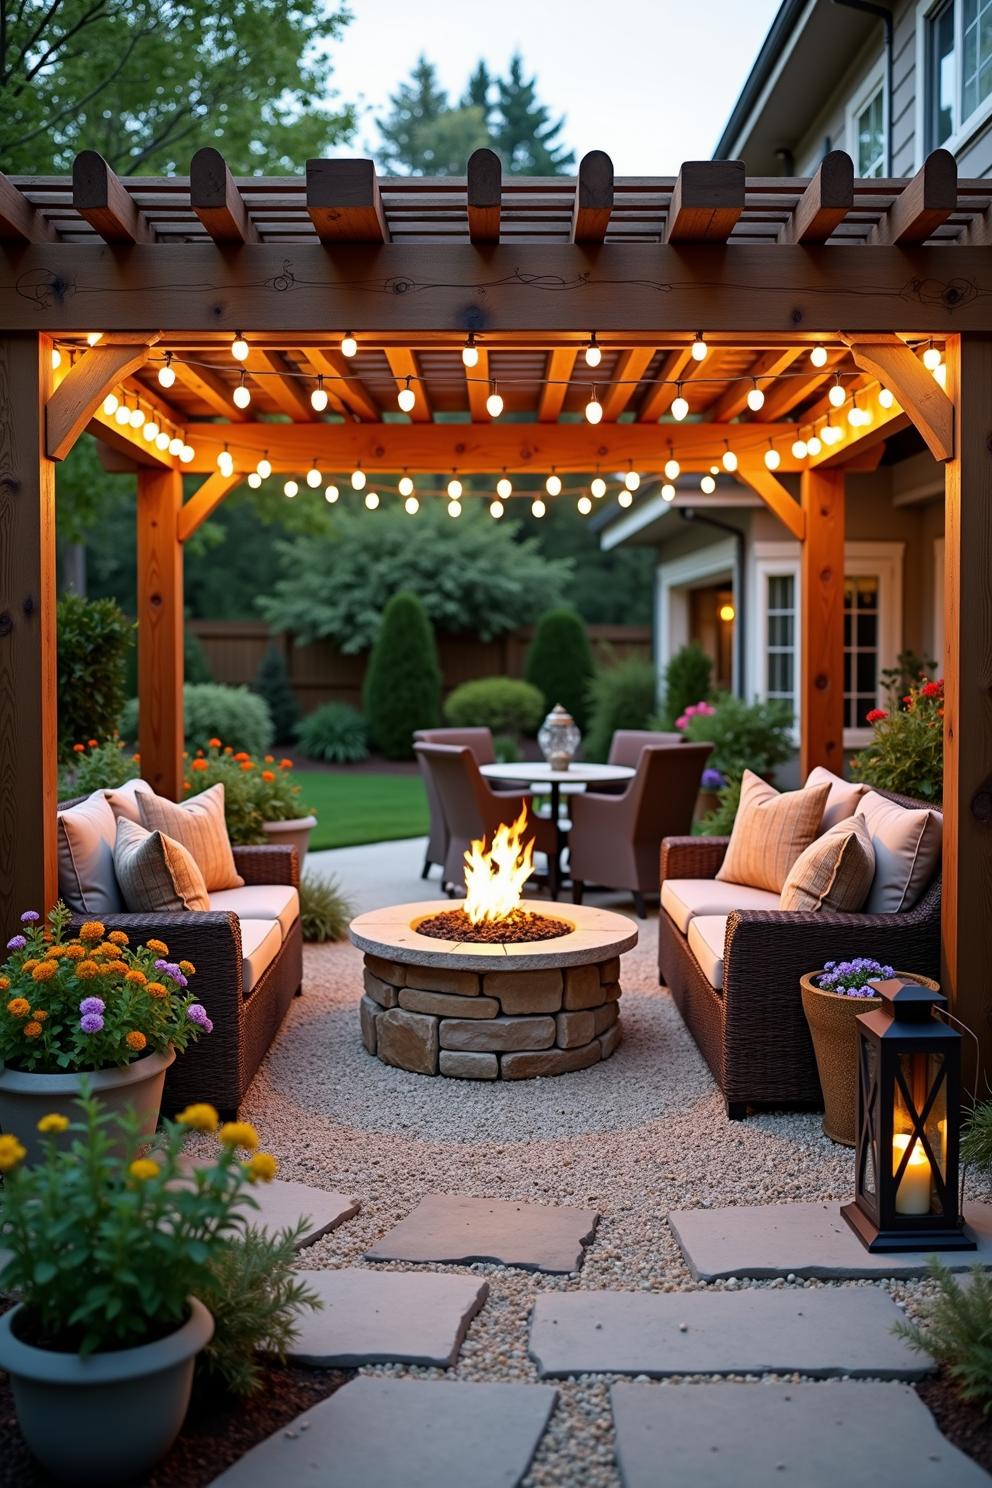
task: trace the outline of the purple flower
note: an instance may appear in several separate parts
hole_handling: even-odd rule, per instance
[[[103,1000],[98,997],[90,996],[83,999],[79,1005],[79,1010],[83,1015],[90,1014],[101,1015],[105,1010],[105,1004]]]
[[[23,935],[14,935],[7,943],[7,949],[14,951],[25,948],[27,941]]]
[[[193,1003],[187,1009],[187,1016],[188,1020],[209,1032],[213,1028],[203,1004]]]
[[[97,1033],[103,1030],[104,1026],[104,1019],[100,1014],[94,1012],[85,1014],[80,1021],[80,1028],[84,1033],[91,1034]]]
[[[39,912],[32,910],[26,910],[20,917],[21,923],[34,923],[40,920]]]
[[[187,988],[188,980],[177,965],[160,958],[155,963],[155,968],[181,988]]]
[[[709,767],[703,770],[701,778],[701,786],[703,790],[712,791],[721,789],[725,784],[725,779],[721,771],[715,768]]]

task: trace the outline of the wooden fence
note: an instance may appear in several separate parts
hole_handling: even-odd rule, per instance
[[[290,635],[271,636],[262,622],[190,620],[186,626],[200,641],[213,680],[232,685],[253,682],[259,662],[271,640],[283,651],[300,708],[305,713],[328,701],[344,701],[360,707],[367,653],[346,656],[330,640],[297,646]],[[493,675],[521,677],[534,627],[523,627],[487,643],[470,636],[438,635],[438,647],[445,693],[466,680]],[[632,656],[651,658],[651,631],[648,626],[592,625],[587,630],[597,659],[603,663]]]

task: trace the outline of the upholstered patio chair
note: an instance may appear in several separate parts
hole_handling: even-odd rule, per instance
[[[612,765],[619,765],[636,769],[643,749],[649,746],[665,746],[683,743],[683,736],[677,732],[629,729],[617,729],[613,734],[607,762]]]
[[[441,802],[431,772],[423,759],[418,756],[418,761],[429,805],[429,835],[421,877],[427,879],[433,864],[443,868],[447,857],[450,835],[445,820]],[[495,755],[491,730],[486,727],[440,728],[414,731],[414,742],[466,747],[471,751],[478,765],[494,763]],[[518,799],[520,792],[512,792],[513,799]]]

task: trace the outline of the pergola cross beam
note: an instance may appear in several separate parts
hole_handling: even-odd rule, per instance
[[[851,337],[848,341],[853,359],[859,368],[888,387],[911,418],[936,460],[946,462],[954,456],[954,407],[944,390],[912,350],[897,337],[877,336]]]
[[[148,333],[131,343],[98,344],[87,350],[71,365],[56,387],[46,406],[46,451],[50,459],[61,460],[65,458],[104,400],[121,382],[145,363],[149,347],[159,339],[159,333]]]

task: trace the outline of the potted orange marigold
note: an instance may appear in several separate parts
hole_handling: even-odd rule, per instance
[[[240,845],[267,843],[296,847],[301,869],[307,852],[311,832],[318,819],[300,802],[300,788],[292,778],[293,760],[266,755],[259,760],[243,750],[236,752],[214,737],[187,760],[184,788],[188,795],[196,795],[219,781],[224,784],[226,821],[231,841]]]

